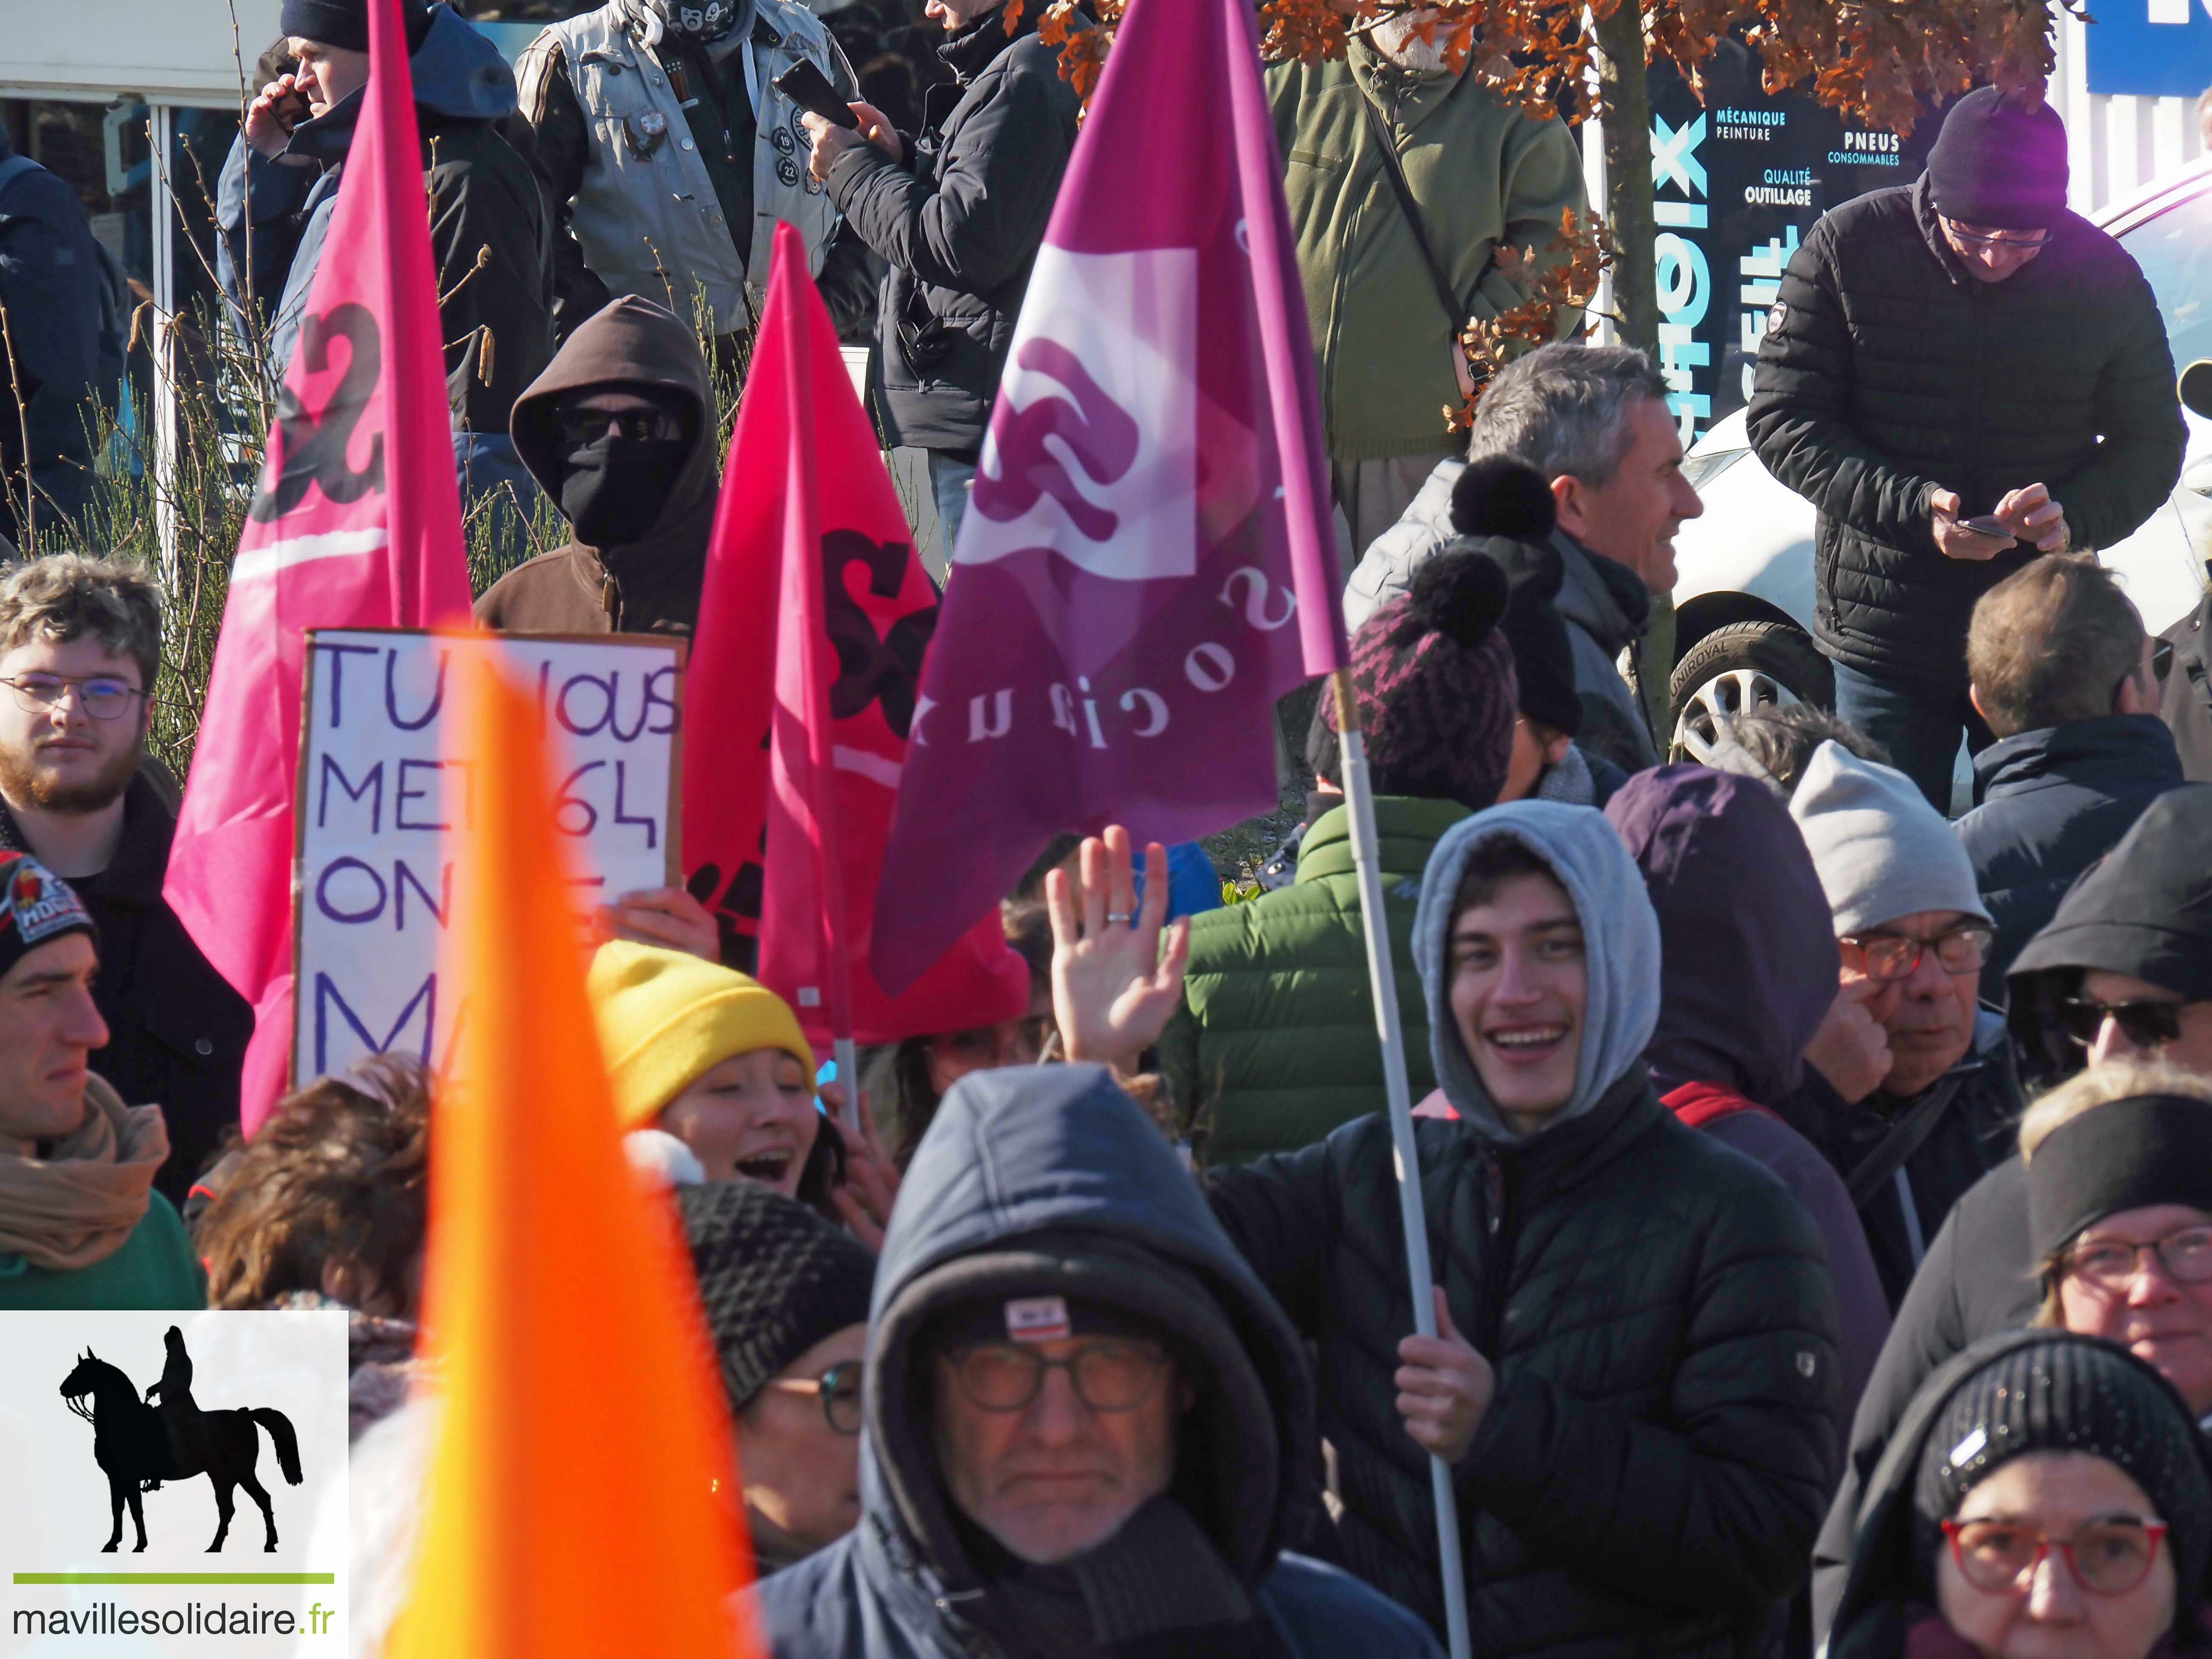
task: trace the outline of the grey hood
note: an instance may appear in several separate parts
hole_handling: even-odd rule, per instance
[[[861,1447],[863,1555],[940,1595],[971,1592],[986,1577],[969,1549],[975,1530],[955,1519],[933,1453],[921,1338],[939,1314],[979,1299],[1059,1291],[1112,1304],[1154,1321],[1171,1333],[1179,1358],[1199,1373],[1200,1400],[1183,1424],[1174,1495],[1199,1522],[1239,1581],[1254,1587],[1304,1526],[1319,1491],[1315,1397],[1302,1346],[1290,1322],[1216,1222],[1191,1176],[1152,1122],[1101,1066],[1067,1064],[971,1073],[948,1093],[903,1180],[875,1277]]]
[[[1524,799],[1490,808],[1454,824],[1436,847],[1424,874],[1412,942],[1426,1000],[1432,1062],[1443,1094],[1475,1130],[1496,1142],[1519,1142],[1486,1092],[1449,1007],[1449,939],[1456,908],[1455,901],[1469,860],[1480,848],[1498,838],[1516,842],[1544,862],[1568,895],[1583,927],[1589,980],[1574,1093],[1546,1130],[1580,1116],[1639,1060],[1656,1029],[1660,1006],[1661,935],[1644,880],[1611,823],[1595,809]]]

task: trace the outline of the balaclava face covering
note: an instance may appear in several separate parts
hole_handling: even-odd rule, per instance
[[[627,388],[648,399],[655,409],[675,417],[681,429],[678,437],[636,441],[609,428],[588,444],[564,454],[558,502],[579,543],[595,549],[620,546],[639,542],[652,528],[667,505],[673,486],[696,441],[695,412],[686,399],[663,388]]]
[[[744,0],[623,0],[623,12],[634,21],[647,46],[658,46],[665,40],[711,41],[726,33],[738,19]]]

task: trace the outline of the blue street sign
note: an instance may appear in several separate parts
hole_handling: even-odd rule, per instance
[[[2093,12],[2095,21],[2085,26],[2087,91],[2093,94],[2196,97],[2212,85],[2212,0],[2100,0]]]

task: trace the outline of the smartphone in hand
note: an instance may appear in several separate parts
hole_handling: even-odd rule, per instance
[[[1959,527],[1976,536],[2009,543],[2016,539],[2014,533],[2005,522],[1994,515],[1986,514],[1958,520]]]
[[[774,79],[771,84],[795,105],[835,125],[857,131],[860,121],[819,67],[811,60],[803,58]]]

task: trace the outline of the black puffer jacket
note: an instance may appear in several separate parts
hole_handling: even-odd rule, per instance
[[[1656,1010],[1657,934],[1639,878],[1608,823],[1589,810],[1526,801],[1474,816],[1447,835],[1429,865],[1416,932],[1439,1078],[1461,1120],[1415,1124],[1432,1267],[1459,1332],[1496,1367],[1498,1392],[1455,1474],[1475,1651],[1488,1658],[1609,1652],[1726,1653],[1757,1641],[1779,1603],[1798,1587],[1840,1460],[1835,1303],[1818,1230],[1805,1207],[1765,1170],[1678,1121],[1657,1100],[1640,1059]],[[1398,1342],[1413,1329],[1389,1124],[1380,1114],[1345,1125],[1321,1144],[1218,1174],[1209,1191],[1215,1215],[1319,1354],[1321,1432],[1337,1451],[1340,1547],[1353,1571],[1443,1626],[1428,1463],[1395,1408]],[[1504,1127],[1444,1008],[1438,962],[1461,872],[1474,844],[1504,832],[1546,859],[1575,900],[1589,943],[1590,1027],[1581,1052],[1612,1085],[1577,1093],[1553,1122],[1524,1139]]]
[[[1009,40],[1002,7],[967,26],[938,50],[957,79],[955,87],[932,87],[925,95],[925,118],[957,101],[922,136],[902,135],[902,165],[868,143],[845,150],[831,167],[827,187],[854,231],[887,264],[878,326],[881,407],[887,442],[963,453],[981,445],[1024,293],[1073,144],[1080,100],[1059,72],[1059,52],[1036,34],[1043,8],[1032,3]]]
[[[1815,633],[1825,653],[1852,666],[1946,693],[1965,690],[1964,639],[1974,601],[2034,555],[2024,544],[1985,562],[1952,560],[1934,547],[1928,501],[1936,489],[1956,490],[1966,515],[1988,513],[2008,490],[2040,481],[2064,508],[2075,547],[2109,549],[2134,531],[2166,500],[2179,475],[2185,441],[2165,329],[2150,289],[2133,259],[2109,236],[2069,212],[2060,219],[2044,252],[2008,280],[1990,285],[1971,278],[1942,238],[1925,182],[1871,193],[1825,214],[1788,264],[1763,343],[1748,417],[1751,440],[1769,471],[1817,507]]]

